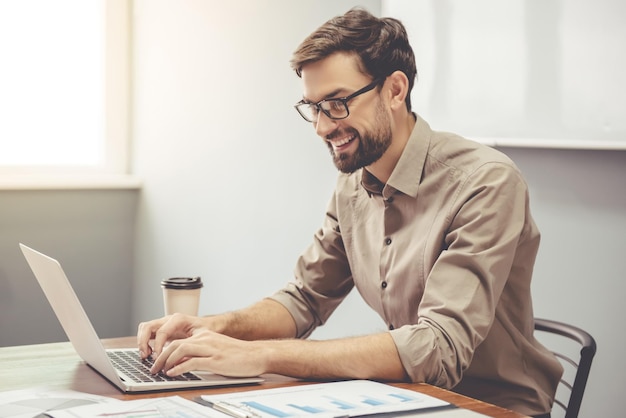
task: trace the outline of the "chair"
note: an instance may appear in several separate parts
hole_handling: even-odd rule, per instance
[[[565,418],[576,418],[579,412],[593,358],[596,352],[596,343],[593,337],[585,331],[575,326],[551,320],[535,318],[534,329],[542,333],[552,334],[552,336],[541,338],[541,334],[537,334],[540,340],[551,337],[551,350],[564,366],[565,371],[561,379],[555,400],[555,405],[559,405],[565,412]],[[580,348],[579,355],[574,351],[572,355],[565,354],[560,345],[564,341],[558,341],[555,335],[571,340],[576,343],[576,349]],[[569,393],[569,399],[564,401]]]

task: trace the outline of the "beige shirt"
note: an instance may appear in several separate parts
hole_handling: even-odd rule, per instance
[[[498,151],[451,134],[432,131],[425,121],[417,116],[417,122],[403,153],[387,184],[382,184],[365,170],[340,175],[322,227],[317,233],[313,243],[298,260],[293,281],[272,297],[286,306],[295,319],[299,337],[305,338],[318,326],[323,324],[355,285],[366,303],[387,323],[405,369],[414,382],[424,382],[447,388],[530,415],[549,412],[561,369],[559,362],[533,338],[533,315],[530,286],[533,267],[541,236],[530,214],[527,185],[513,162]]]

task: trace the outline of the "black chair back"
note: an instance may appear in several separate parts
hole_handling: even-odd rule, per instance
[[[548,333],[569,339],[580,345],[580,352],[578,358],[574,358],[560,350],[555,348],[550,348],[564,366],[565,372],[561,380],[555,401],[555,405],[557,405],[564,409],[565,413],[565,418],[577,418],[581,405],[591,367],[592,361],[596,351],[596,343],[593,337],[587,332],[575,326],[560,322],[545,319],[535,318],[535,325],[534,327],[536,331]],[[569,393],[569,399],[564,399],[559,397],[562,393]],[[574,371],[568,375],[568,368]],[[552,345],[545,344],[549,347]],[[562,389],[565,388],[565,392]]]

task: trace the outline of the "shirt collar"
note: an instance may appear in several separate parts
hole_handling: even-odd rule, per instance
[[[430,140],[432,132],[427,122],[415,113],[416,123],[399,160],[390,177],[386,185],[381,182],[366,170],[361,170],[362,174],[361,184],[369,194],[383,194],[383,191],[390,188],[401,192],[412,197],[416,197],[418,192],[419,185],[422,175],[424,165],[430,144]]]

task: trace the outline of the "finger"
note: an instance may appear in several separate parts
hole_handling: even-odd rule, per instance
[[[162,319],[147,322],[143,322],[138,325],[137,340],[138,349],[142,358],[146,358],[152,353],[152,349],[149,344],[149,341],[153,338],[154,330],[159,328],[162,321]]]
[[[207,357],[211,352],[210,344],[205,335],[201,337],[193,336],[183,339],[179,339],[172,342],[165,348],[155,360],[151,371],[154,372],[162,371],[166,372],[188,359],[195,357]]]
[[[162,371],[166,371],[170,368],[174,366],[180,361],[179,353],[177,350],[179,346],[185,344],[180,340],[176,340],[171,343],[158,354],[157,355],[155,351],[155,356],[153,364],[150,370],[150,372],[154,374],[158,373]]]
[[[172,367],[166,370],[166,375],[173,377],[192,371],[201,369],[199,368],[201,367],[195,366],[198,360],[197,358],[184,358],[184,359]],[[211,370],[207,370],[205,367],[205,370],[209,371]]]
[[[167,358],[165,358],[163,364],[162,369],[165,373],[178,365],[183,362],[191,356],[196,355],[201,355],[197,351],[193,345],[186,340],[178,340],[175,344],[167,347]],[[194,354],[187,354],[189,353],[196,353]]]
[[[156,374],[162,371],[165,363],[168,357],[168,353],[164,350],[158,354],[154,351],[153,358],[153,363],[151,368],[150,371],[152,374]]]
[[[165,321],[161,325],[154,333],[153,353],[157,356],[161,354],[166,344],[176,338],[186,337],[185,332],[189,322],[185,315],[175,314],[170,316],[164,317]]]

